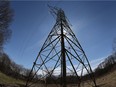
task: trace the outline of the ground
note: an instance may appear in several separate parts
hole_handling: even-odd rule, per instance
[[[110,72],[103,76],[96,79],[96,81],[99,86],[100,87],[116,87],[116,69],[114,70],[111,72]],[[0,85],[0,87],[24,87],[25,81],[23,81],[9,77],[10,76],[7,76],[4,74],[0,72],[0,84],[8,85],[9,86],[2,86]],[[68,85],[68,87],[78,87],[75,85]],[[52,85],[47,86],[49,87],[56,87],[56,86],[52,84]],[[45,87],[42,85],[38,86],[35,87]],[[90,87],[88,86],[86,85],[86,87]]]
[[[11,87],[22,87],[20,86],[25,84],[24,81],[23,81],[16,79],[13,78],[6,75],[1,72],[0,73],[0,87],[8,87],[6,86]]]
[[[116,87],[116,68],[114,71],[110,72],[107,74],[97,79],[97,84],[101,85],[99,86],[102,87]]]

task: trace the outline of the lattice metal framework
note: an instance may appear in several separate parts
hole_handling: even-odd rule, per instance
[[[63,10],[60,8],[53,7],[49,6],[51,12],[56,19],[56,22],[48,36],[43,45],[34,63],[33,64],[32,68],[27,81],[26,83],[26,87],[65,87],[71,86],[82,87],[97,87],[96,84],[96,83],[92,70],[86,55],[78,40],[73,32],[65,15]]]

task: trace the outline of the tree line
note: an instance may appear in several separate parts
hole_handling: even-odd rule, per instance
[[[25,68],[21,65],[17,64],[13,61],[11,60],[7,54],[3,53],[0,57],[0,71],[4,73],[9,76],[13,77],[17,79],[26,79],[26,78],[29,74],[30,70]]]
[[[108,73],[109,72],[110,72],[116,69],[116,52],[113,53],[113,54],[107,57],[104,61],[100,63],[96,69],[94,71],[96,77],[101,76]]]
[[[4,51],[4,46],[9,40],[12,34],[12,31],[9,27],[13,19],[14,14],[13,10],[10,5],[10,1],[6,0],[0,0],[0,71],[6,74],[15,78],[20,78],[24,79],[26,76],[27,78],[27,76],[30,71],[29,69],[26,69],[22,66],[17,64],[9,58],[9,57]]]

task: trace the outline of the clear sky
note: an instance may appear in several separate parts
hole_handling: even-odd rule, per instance
[[[112,46],[113,40],[116,36],[116,2],[100,2],[102,1],[98,2],[92,1],[94,2],[87,1],[89,2],[80,1],[82,2],[76,1],[60,1],[56,2],[44,1],[43,2],[39,1],[11,1],[11,6],[14,11],[14,19],[10,27],[12,30],[12,36],[8,44],[5,45],[4,49],[11,59],[17,63],[22,65],[27,68],[31,68],[32,65],[42,45],[47,37],[48,33],[50,32],[52,28],[55,23],[55,19],[53,17],[49,12],[49,7],[48,9],[47,4],[51,5],[52,6],[56,6],[60,7],[64,10],[67,17],[72,25],[71,27],[77,37],[85,52],[91,62],[92,67],[93,66],[101,61],[106,57],[112,53]]]

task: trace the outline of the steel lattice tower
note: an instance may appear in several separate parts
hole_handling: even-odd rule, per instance
[[[71,29],[69,25],[69,23],[66,16],[65,15],[63,10],[59,8],[49,6],[51,12],[56,18],[56,22],[48,36],[43,45],[34,63],[33,64],[32,68],[27,81],[26,83],[26,87],[63,87],[67,87],[72,84],[73,86],[78,87],[97,87],[96,84],[96,83],[91,67],[83,49],[80,44],[75,35]]]

